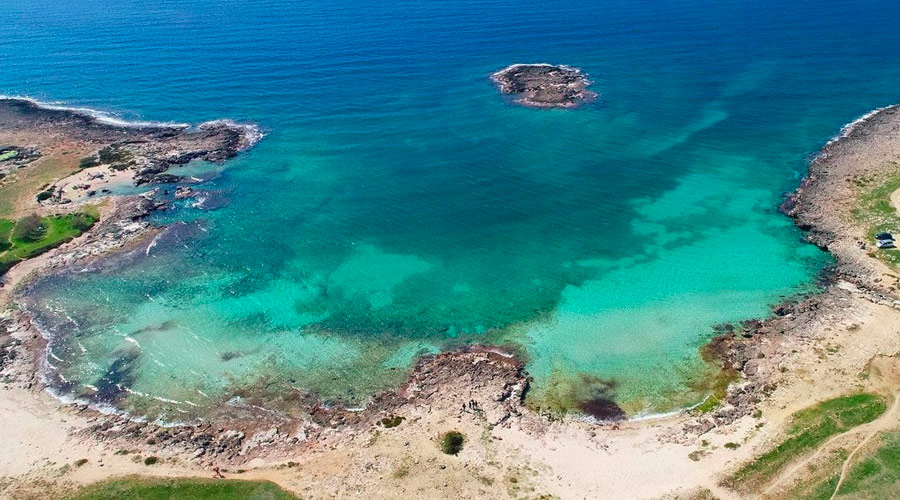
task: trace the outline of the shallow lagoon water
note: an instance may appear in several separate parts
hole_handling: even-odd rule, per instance
[[[54,341],[49,360],[71,384],[62,390],[75,397],[115,383],[129,390],[117,405],[176,418],[264,377],[356,405],[374,391],[398,385],[418,355],[468,343],[499,343],[520,350],[536,380],[535,399],[553,382],[594,377],[616,381],[614,396],[632,415],[694,404],[706,395],[696,383],[707,371],[697,351],[718,323],[763,316],[783,297],[814,289],[814,279],[829,258],[810,245],[775,207],[801,177],[807,158],[845,123],[872,108],[899,101],[898,34],[881,20],[900,14],[895,3],[699,2],[517,2],[506,6],[485,2],[370,4],[359,2],[220,1],[83,3],[8,1],[3,5],[11,20],[0,27],[0,71],[0,91],[118,112],[123,118],[191,122],[225,117],[256,122],[269,134],[260,144],[196,187],[214,191],[221,207],[205,212],[186,203],[156,219],[178,226],[150,250],[118,257],[74,274],[42,279],[30,290],[30,306]],[[575,110],[535,110],[512,106],[493,89],[487,75],[515,61],[564,63],[582,68],[595,80],[599,101]]]

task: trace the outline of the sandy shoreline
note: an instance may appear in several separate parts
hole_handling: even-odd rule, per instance
[[[369,498],[536,498],[674,498],[702,488],[723,499],[748,497],[719,485],[725,474],[779,436],[789,414],[814,402],[858,389],[886,390],[857,376],[875,356],[900,354],[900,300],[891,269],[859,248],[866,235],[849,217],[857,195],[853,178],[883,176],[900,143],[900,109],[885,108],[846,129],[810,164],[809,175],[784,207],[816,244],[832,252],[838,262],[823,293],[777,306],[771,320],[745,322],[713,340],[709,347],[737,377],[720,408],[698,415],[685,412],[659,419],[596,424],[572,416],[556,421],[533,413],[521,403],[529,378],[515,360],[484,348],[424,358],[402,390],[384,396],[362,412],[316,406],[309,421],[288,421],[259,412],[222,408],[208,424],[171,428],[105,415],[78,404],[62,404],[47,394],[34,369],[42,354],[42,341],[19,310],[5,316],[0,407],[0,435],[8,445],[0,462],[0,497],[35,498],[49,487],[61,490],[113,476],[134,473],[174,476],[210,475],[212,465],[226,466],[231,477],[268,478],[306,498],[356,498],[360,493]],[[123,219],[140,226],[140,217],[128,203],[146,205],[133,197],[107,206],[101,226],[79,240],[12,269],[7,290],[46,266],[63,266],[110,250],[103,242],[120,234]],[[453,458],[439,453],[435,436],[448,430],[461,430],[468,438],[465,453]],[[72,199],[73,187],[87,182],[80,177],[59,182],[61,198]],[[133,457],[154,455],[163,459],[158,466],[147,467]],[[403,423],[388,429],[377,422],[387,416],[402,416]],[[152,229],[138,226],[125,241],[135,241]],[[83,458],[89,461],[81,467],[63,467]],[[477,401],[479,410],[464,408],[467,401]],[[775,499],[787,486],[769,492]]]

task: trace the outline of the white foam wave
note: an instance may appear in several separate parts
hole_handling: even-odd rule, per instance
[[[826,144],[826,146],[845,138],[851,134],[860,126],[875,116],[884,111],[895,108],[900,107],[900,104],[893,104],[895,105],[886,106],[874,109],[846,124],[841,128],[837,135],[830,139]]]
[[[637,422],[663,419],[673,417],[681,414],[694,408],[699,405],[694,405],[687,408],[675,410],[667,412],[660,412],[656,413],[650,412],[640,412],[626,420],[630,422]]]
[[[218,119],[201,123],[197,128],[199,130],[205,130],[218,127],[224,127],[232,129],[236,129],[241,131],[244,139],[238,150],[243,151],[249,149],[261,140],[265,135],[260,129],[258,125],[250,123],[240,123],[230,119]]]
[[[127,120],[111,112],[84,107],[70,106],[61,101],[48,102],[39,100],[28,96],[0,94],[0,100],[16,100],[25,101],[43,109],[69,112],[90,118],[98,122],[114,126],[128,128],[158,128],[187,129],[191,127],[189,123],[157,121]],[[219,119],[201,123],[196,127],[199,131],[215,127],[224,127],[241,130],[243,138],[239,150],[243,151],[249,149],[261,140],[265,135],[256,124],[240,123],[230,119]]]
[[[205,202],[208,201],[208,197],[204,196],[198,196],[195,202],[194,202],[189,205],[193,208],[199,209],[203,209],[204,207]]]
[[[161,232],[155,236],[154,237],[148,245],[148,246],[145,252],[145,255],[149,256],[152,249],[157,245],[158,241],[158,240],[162,234],[162,232]]]
[[[40,108],[49,110],[64,111],[92,118],[98,122],[120,127],[137,128],[168,128],[183,129],[191,127],[187,123],[152,121],[126,120],[113,113],[84,107],[68,106],[64,103],[60,101],[52,102],[41,101],[27,96],[0,94],[0,100],[19,100],[31,103]]]
[[[583,71],[580,69],[572,66],[566,65],[556,65],[548,63],[516,63],[508,66],[492,74],[492,76],[499,75],[506,72],[517,68],[530,66],[553,67],[557,67],[566,70],[574,72],[578,74],[583,74]]]

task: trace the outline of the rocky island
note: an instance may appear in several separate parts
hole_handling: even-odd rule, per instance
[[[502,93],[516,96],[514,102],[523,106],[543,108],[571,108],[596,98],[597,94],[587,89],[592,83],[582,71],[573,67],[562,65],[540,64],[514,64],[491,75],[491,79],[495,82]]]

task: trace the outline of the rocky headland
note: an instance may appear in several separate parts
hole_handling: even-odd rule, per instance
[[[41,156],[50,156],[57,145],[64,144],[67,149],[63,154],[84,153],[78,160],[77,168],[45,188],[40,195],[42,205],[60,205],[109,193],[103,189],[113,180],[135,185],[177,182],[179,177],[167,172],[170,168],[197,160],[220,163],[253,146],[262,136],[255,126],[225,121],[212,121],[193,126],[181,124],[119,122],[103,114],[92,114],[87,111],[49,106],[28,99],[0,98],[0,150],[16,152],[9,160],[8,176],[20,169],[37,169]]]

